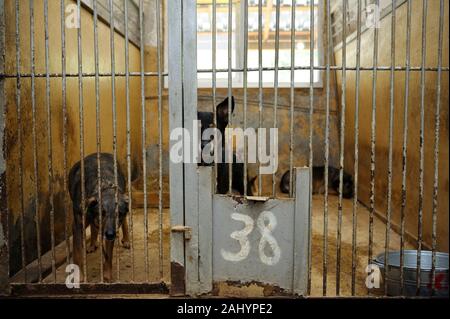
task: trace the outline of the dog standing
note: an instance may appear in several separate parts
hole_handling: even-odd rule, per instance
[[[91,226],[91,238],[87,253],[94,252],[97,248],[97,239],[99,231],[99,214],[102,213],[102,226],[103,234],[100,234],[100,240],[106,239],[103,247],[104,267],[104,282],[110,282],[112,278],[112,267],[113,249],[116,236],[116,214],[114,176],[114,160],[112,155],[107,153],[100,153],[101,181],[100,180],[102,202],[100,203],[98,188],[97,163],[97,154],[95,153],[84,158],[85,200],[86,217],[85,222],[86,227]],[[83,246],[83,228],[82,219],[83,215],[81,202],[82,198],[81,193],[81,161],[78,161],[71,169],[69,173],[69,189],[70,195],[73,205],[73,212],[74,216],[73,225],[73,260],[80,268],[81,277],[83,272],[82,252]],[[122,226],[123,237],[122,243],[125,248],[130,248],[127,219],[126,216],[128,212],[128,197],[125,193],[125,177],[118,166],[117,171],[118,183],[117,187],[118,197],[118,215],[119,227]]]
[[[313,194],[323,194],[325,191],[324,175],[325,173],[325,166],[320,166],[316,167],[313,167]],[[342,196],[345,198],[353,198],[354,185],[352,176],[344,171],[343,176],[343,183]],[[328,169],[328,187],[338,193],[339,191],[339,185],[340,181],[339,176],[339,169],[329,166]],[[290,175],[288,169],[283,175],[280,184],[280,188],[281,192],[285,193],[289,193],[289,187]]]
[[[217,176],[216,180],[217,184],[217,194],[227,194],[229,189],[229,167],[230,163],[225,163],[225,130],[229,122],[229,102],[228,97],[216,106],[216,128],[220,131],[222,138],[221,142],[222,150],[222,162],[217,164]],[[244,195],[244,185],[243,181],[244,171],[244,163],[237,163],[237,159],[235,154],[233,151],[232,176],[232,192],[240,195]],[[198,112],[198,118],[201,122],[201,135],[206,129],[214,127],[214,116],[213,112]],[[254,194],[256,187],[256,177],[251,178],[247,177],[247,195],[250,196]],[[212,140],[201,140],[201,149],[203,150]],[[235,106],[235,101],[233,95],[231,98],[231,113],[233,113]],[[202,163],[199,165],[209,165],[204,163],[202,158]]]

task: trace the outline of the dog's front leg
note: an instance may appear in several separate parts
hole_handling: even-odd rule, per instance
[[[91,234],[90,245],[87,249],[87,253],[91,253],[95,251],[96,250],[98,246],[97,241],[99,229],[95,224],[94,220],[90,225],[91,229]]]
[[[130,244],[129,231],[127,217],[125,217],[122,224],[122,243],[123,247],[127,249],[130,248]]]
[[[104,251],[103,250],[104,258],[104,278],[103,278],[105,282],[111,282],[112,278],[112,268],[113,252],[114,244],[115,240],[105,240]]]
[[[80,282],[84,281],[84,270],[83,272],[84,267],[82,259],[83,245],[83,234],[81,216],[81,212],[75,209],[74,210],[74,220],[72,225],[73,231],[73,263],[79,267],[80,271]]]

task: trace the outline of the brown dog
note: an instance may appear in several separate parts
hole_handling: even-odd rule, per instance
[[[91,238],[90,245],[87,249],[87,253],[93,252],[98,248],[97,239],[99,231],[100,211],[102,215],[102,229],[101,240],[105,239],[105,244],[103,245],[104,267],[104,282],[110,282],[112,278],[112,267],[113,249],[116,236],[116,222],[118,216],[118,225],[122,227],[123,236],[122,243],[125,248],[130,248],[127,219],[126,216],[128,212],[128,197],[125,193],[125,178],[119,167],[117,169],[117,175],[118,179],[117,190],[118,197],[117,206],[115,198],[116,190],[114,183],[114,160],[112,154],[104,153],[100,154],[101,179],[100,183],[101,187],[101,204],[98,192],[97,159],[97,154],[95,153],[84,158],[85,202],[86,216],[85,223],[85,227],[91,226]],[[83,216],[81,201],[81,162],[77,162],[71,169],[69,175],[69,190],[73,205],[73,212],[74,216],[73,225],[73,260],[80,268],[81,279],[83,276],[83,224],[82,220]]]

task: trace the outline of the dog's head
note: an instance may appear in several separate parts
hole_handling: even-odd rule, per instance
[[[352,176],[344,172],[343,181],[343,197],[346,198],[352,198],[354,195],[354,185]]]
[[[258,194],[259,190],[257,180],[258,180],[258,176],[253,176],[255,177],[247,178],[247,195],[249,196],[253,196]]]
[[[107,240],[115,240],[116,236],[116,215],[115,194],[115,190],[112,188],[102,191],[102,197],[101,204],[100,206],[99,196],[97,195],[91,197],[86,200],[87,201],[86,206],[88,210],[96,212],[94,221],[98,228],[99,220],[99,211],[102,215],[102,228],[104,235]],[[129,199],[127,195],[120,192],[118,192],[118,226],[120,227],[125,219],[128,212],[128,207]]]
[[[280,189],[282,193],[289,193],[290,189],[290,170],[287,170],[283,175],[281,179],[280,185]]]
[[[352,176],[349,174],[344,172],[343,175],[342,195],[343,197],[348,199],[353,197],[354,189],[354,185]],[[337,192],[339,189],[339,182],[340,184],[339,178],[339,174],[337,174],[333,181],[333,187]]]

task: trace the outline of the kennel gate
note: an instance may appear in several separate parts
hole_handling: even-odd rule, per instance
[[[296,193],[294,199],[283,199],[258,197],[254,198],[215,194],[213,167],[198,166],[194,163],[175,164],[171,162],[171,213],[172,227],[181,232],[172,236],[171,249],[171,274],[182,272],[180,277],[172,275],[172,280],[180,278],[180,282],[172,282],[172,292],[191,295],[207,294],[212,292],[214,284],[222,282],[240,285],[254,283],[270,289],[269,295],[285,294],[306,295],[308,279],[309,207],[309,169],[296,169]],[[170,1],[168,9],[169,29],[169,75],[171,132],[178,127],[184,127],[189,132],[195,132],[194,122],[197,118],[197,40],[197,2],[190,1]],[[269,246],[271,251],[268,256],[264,246]],[[183,291],[183,278],[185,281],[185,291]]]

